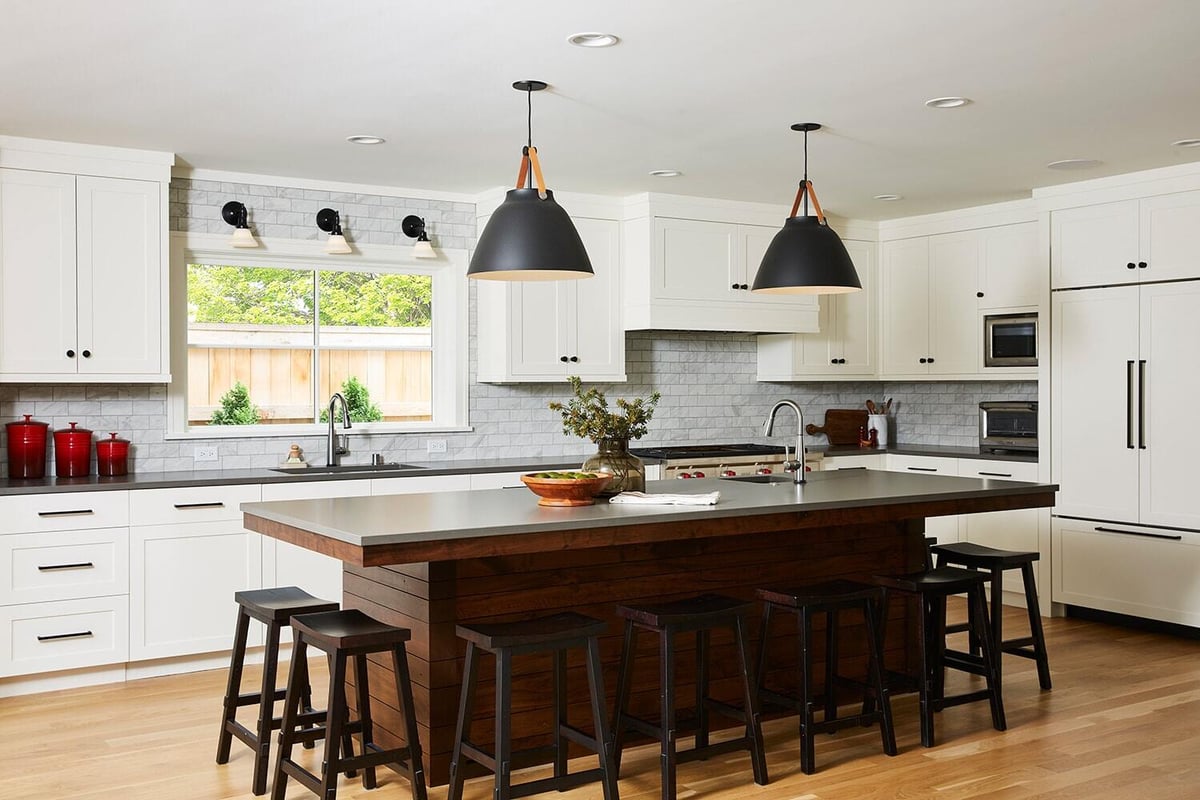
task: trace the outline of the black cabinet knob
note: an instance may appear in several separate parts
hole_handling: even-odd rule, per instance
[[[1127,265],[1127,269],[1131,269],[1129,270],[1135,269],[1135,264],[1132,262],[1128,262]]]
[[[926,362],[931,364],[934,363],[935,359],[933,357],[929,357]]]
[[[81,353],[81,355],[85,358],[90,358],[91,354],[89,350],[84,349]]]
[[[976,296],[978,297],[976,298],[982,298],[985,296],[983,292],[977,292]]]
[[[66,352],[66,356],[69,358],[74,358],[75,356],[75,351],[69,348]]]
[[[831,359],[830,362],[832,364],[837,364],[839,360],[835,359]]]
[[[579,360],[580,359],[576,356],[571,356],[569,359],[570,362],[578,362]]]
[[[1147,262],[1142,261],[1137,264],[1138,268],[1144,269],[1148,267]]]
[[[923,364],[927,363],[927,359],[923,357],[919,359],[919,363]]]
[[[845,364],[846,362],[847,361],[843,358],[841,358],[838,363],[841,364]]]
[[[560,357],[560,361],[564,363],[568,362],[568,357],[564,355]]]
[[[741,284],[741,289],[746,290],[747,290],[750,288],[748,284]]]
[[[740,287],[738,283],[734,283],[730,285],[732,289],[739,289]]]

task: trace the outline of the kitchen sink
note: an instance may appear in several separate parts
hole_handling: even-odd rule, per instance
[[[753,475],[731,476],[719,478],[723,480],[767,484],[784,483],[794,483],[794,478],[790,475],[782,475],[770,474],[760,475],[757,474]]]
[[[424,467],[409,464],[397,463],[385,463],[381,464],[362,464],[327,466],[310,466],[306,468],[270,468],[275,472],[300,476],[304,475],[325,474],[366,473],[372,474],[422,470]]]

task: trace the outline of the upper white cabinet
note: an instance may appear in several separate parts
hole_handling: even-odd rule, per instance
[[[784,220],[782,214],[766,207],[749,209],[735,204],[726,209],[714,204],[680,198],[641,196],[622,226],[622,266],[626,329],[703,330],[779,333],[817,332],[818,305],[815,295],[753,295],[750,290],[764,253]],[[756,224],[752,220],[773,220],[778,214],[778,225]]]
[[[166,202],[171,156],[164,154],[88,147],[0,137],[0,380],[50,382],[164,382],[169,380],[167,335]]]
[[[567,281],[477,282],[478,322],[478,380],[482,382],[537,382],[564,381],[568,375],[578,375],[586,381],[625,381],[624,338],[621,320],[619,221],[588,218],[573,219],[594,269],[594,277]]]
[[[984,369],[982,354],[984,312],[1037,307],[1045,280],[1040,278],[1036,225],[1032,222],[1009,225],[891,241],[883,243],[880,287],[882,329],[880,375],[888,378],[934,376],[984,377],[997,378],[1036,373],[1036,368]]]
[[[810,334],[766,335],[757,338],[758,367],[757,378],[761,381],[784,381],[813,376],[860,379],[874,375],[876,370],[875,343],[875,243],[844,239],[846,248],[855,266],[863,287],[862,292],[819,296],[819,332]]]
[[[1200,277],[1200,191],[1189,191],[1052,211],[1050,216],[1052,288],[1062,288],[1113,285]]]

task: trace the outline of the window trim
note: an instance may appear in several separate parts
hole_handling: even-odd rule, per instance
[[[270,267],[281,266],[362,270],[403,268],[433,276],[434,309],[432,331],[434,345],[433,420],[429,422],[395,422],[355,423],[366,433],[422,433],[470,430],[468,415],[468,290],[466,275],[468,256],[467,250],[438,248],[438,259],[415,259],[411,247],[354,243],[354,252],[348,255],[327,255],[320,240],[259,238],[260,247],[252,250],[231,247],[228,235],[173,231],[170,238],[170,353],[173,370],[167,393],[167,429],[164,439],[194,439],[315,436],[325,434],[325,424],[224,426],[189,429],[187,422],[187,290],[186,269],[187,263],[212,263]]]

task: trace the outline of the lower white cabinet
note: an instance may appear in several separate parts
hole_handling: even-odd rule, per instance
[[[123,594],[113,596],[28,604],[0,607],[0,677],[23,675],[125,662],[129,658],[128,597]]]
[[[1154,529],[1138,526],[1054,517],[1051,527],[1053,554],[1053,599],[1057,602],[1191,626],[1200,625],[1200,532]]]
[[[887,454],[881,453],[869,453],[858,455],[848,455],[826,456],[820,460],[820,471],[835,471],[849,469],[884,469]]]
[[[528,473],[528,471],[518,471],[514,472],[502,472],[480,473],[470,475],[470,490],[507,488],[508,489],[525,488],[524,483],[520,480],[521,476]]]
[[[397,478],[380,478],[371,480],[371,495],[401,494],[431,492],[467,490],[473,488],[471,484],[471,476],[464,474],[456,475],[420,476]]]
[[[958,476],[958,459],[952,458],[925,456],[912,456],[889,453],[886,458],[886,468],[891,471],[905,471],[920,474],[936,474],[954,476]],[[938,544],[952,543],[959,541],[959,515],[926,518],[926,536],[935,538]]]
[[[1018,551],[1039,551],[1039,520],[1044,510],[1035,508],[961,515],[959,529],[961,540],[995,548]],[[1039,479],[1037,463],[966,459],[959,459],[959,475],[964,477],[1035,482]],[[1023,593],[1023,580],[1019,570],[1009,570],[1004,573],[1003,586],[1005,591]],[[1041,561],[1033,562],[1034,575],[1041,586]]]

